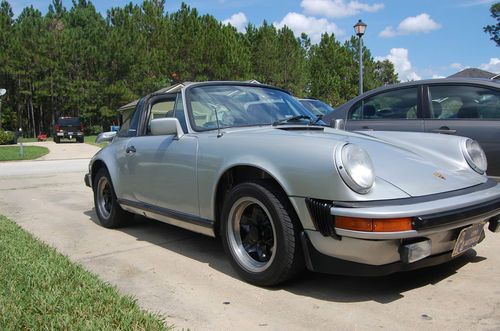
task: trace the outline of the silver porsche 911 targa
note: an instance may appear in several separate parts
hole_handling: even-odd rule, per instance
[[[92,158],[84,182],[93,189],[96,213],[102,226],[112,228],[123,225],[136,213],[210,236],[220,237],[231,263],[244,280],[259,285],[274,285],[294,277],[306,267],[314,271],[348,275],[381,275],[440,264],[459,256],[484,239],[486,227],[495,232],[500,231],[500,186],[486,176],[487,161],[479,144],[468,138],[437,134],[374,131],[359,133],[347,132],[327,127],[286,91],[269,86],[247,82],[204,82],[179,84],[160,90],[122,108],[124,122],[116,136],[106,135],[100,140],[113,140]]]

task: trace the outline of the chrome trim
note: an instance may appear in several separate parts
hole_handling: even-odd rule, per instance
[[[349,145],[355,145],[350,143],[345,143],[336,147],[334,154],[334,159],[337,170],[340,176],[347,186],[355,192],[361,194],[365,194],[369,193],[372,188],[375,181],[375,176],[372,162],[365,150],[365,153],[370,161],[372,174],[373,175],[373,179],[372,183],[370,187],[363,187],[354,180],[346,169],[342,155],[342,151]],[[356,147],[361,149],[361,147],[357,146]]]
[[[153,219],[175,226],[179,227],[195,232],[212,237],[215,237],[215,235],[213,227],[208,227],[191,223],[184,221],[171,217],[156,213],[150,210],[145,210],[136,206],[133,206],[120,202],[120,205],[124,210]]]
[[[467,147],[467,144],[469,141],[474,142],[474,140],[467,138],[468,139],[463,139],[460,146],[465,159],[470,167],[475,171],[481,175],[485,174],[485,173],[487,169],[487,165],[485,170],[481,168],[475,163],[470,154]],[[478,145],[482,153],[486,160],[486,157],[484,152],[478,143],[476,142]]]

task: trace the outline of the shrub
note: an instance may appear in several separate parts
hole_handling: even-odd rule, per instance
[[[16,142],[15,136],[13,132],[7,131],[0,129],[0,145],[13,144]]]
[[[102,127],[99,125],[91,125],[93,126],[85,127],[85,135],[96,135],[102,132]]]

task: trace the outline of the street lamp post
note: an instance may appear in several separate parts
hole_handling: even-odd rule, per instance
[[[1,115],[2,99],[3,95],[5,95],[7,91],[5,90],[7,89],[0,88],[0,129],[2,128]]]
[[[363,58],[362,60],[363,53],[363,49],[362,36],[364,35],[367,25],[360,20],[352,27],[354,27],[356,34],[359,38],[359,94],[360,96],[363,92]]]

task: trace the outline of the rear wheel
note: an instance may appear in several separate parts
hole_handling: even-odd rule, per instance
[[[264,182],[256,183],[243,183],[236,186],[229,192],[223,208],[221,233],[225,250],[230,259],[233,266],[246,281],[257,285],[266,286],[275,285],[294,277],[304,269],[304,259],[299,237],[300,231],[299,222],[285,194],[274,186]]]
[[[111,180],[110,176],[106,168],[102,168],[98,170],[93,183],[95,208],[100,224],[107,228],[114,228],[122,226],[129,222],[132,218],[133,214],[122,209],[118,203]]]
[[[60,143],[60,138],[56,136],[57,137],[53,137],[55,138],[53,139],[56,144]]]
[[[84,137],[77,137],[77,143],[83,143],[84,141]]]

